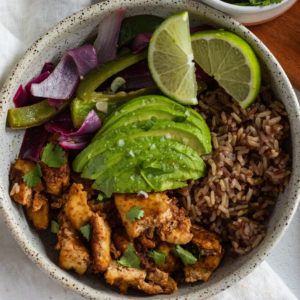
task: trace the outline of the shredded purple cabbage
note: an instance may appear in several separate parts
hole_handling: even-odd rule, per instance
[[[28,105],[28,96],[26,90],[22,87],[24,86],[20,85],[17,91],[14,96],[13,100],[15,107],[22,107]]]
[[[152,33],[140,33],[142,34],[138,34],[132,42],[131,45],[131,49],[134,55],[135,54],[136,54],[147,48],[149,44],[150,40],[152,36]]]
[[[39,127],[34,127],[26,129],[21,147],[19,155],[20,158],[24,159],[28,159],[37,162],[41,161],[40,160],[40,155],[42,148],[46,142],[48,138],[49,133],[45,130],[44,126],[37,126]]]
[[[75,131],[69,111],[64,112],[54,119],[50,121],[45,125],[45,129],[49,132],[53,133],[56,132],[60,133],[61,135],[58,140],[60,146],[67,149],[78,150],[82,149],[89,143],[95,132],[99,130],[101,126],[101,122],[98,116],[92,109],[87,116],[84,122],[79,129]]]
[[[30,90],[31,94],[37,97],[50,98],[52,99],[65,100],[69,99],[73,94],[79,82],[80,76],[84,76],[93,68],[97,67],[98,63],[96,52],[94,48],[90,45],[84,45],[84,46],[74,49],[67,51],[59,63],[49,77],[43,81],[39,83],[33,83]]]
[[[54,68],[54,64],[50,62],[46,62],[44,65],[42,70],[41,73],[48,72],[52,72]]]
[[[99,64],[103,64],[115,59],[117,50],[117,45],[121,24],[126,11],[125,7],[120,9],[116,10],[111,14],[103,19],[101,23],[99,24],[98,33],[97,37],[94,43],[95,48],[98,56],[98,60]]]

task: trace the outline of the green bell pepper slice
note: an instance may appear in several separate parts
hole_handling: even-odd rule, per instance
[[[61,105],[57,106],[52,106],[48,104],[48,100],[47,99],[32,105],[16,108],[12,108],[8,110],[7,119],[7,125],[13,129],[23,129],[41,125],[47,122],[64,109],[70,104],[71,100],[65,101]]]

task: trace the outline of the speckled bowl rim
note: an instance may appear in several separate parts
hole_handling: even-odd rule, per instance
[[[247,275],[263,261],[277,242],[285,232],[297,208],[300,194],[300,177],[299,174],[292,177],[290,182],[291,186],[291,205],[280,218],[280,222],[273,231],[272,236],[267,236],[268,241],[260,248],[257,254],[253,256],[243,265],[230,275],[224,278],[210,287],[205,291],[198,290],[194,292],[190,292],[184,295],[169,295],[167,299],[203,299],[216,294],[226,289]],[[4,201],[1,195],[7,195],[7,191],[0,185],[0,209],[7,225],[16,240],[25,253],[30,257],[32,261],[36,264],[50,276],[65,286],[85,297],[92,299],[120,299],[124,296],[113,296],[106,293],[106,289],[102,290],[97,290],[72,277],[66,272],[52,262],[47,261],[47,259],[34,248],[29,239],[22,235],[22,231],[20,226],[15,224],[9,208],[3,205]],[[278,74],[281,74],[281,85],[287,89],[287,94],[296,112],[290,120],[291,124],[292,138],[294,152],[293,157],[293,165],[294,173],[300,172],[300,153],[294,150],[300,145],[300,135],[295,134],[297,124],[300,128],[299,104],[296,96],[290,83],[285,73],[280,65],[274,57],[258,38],[246,28],[230,17],[216,10],[198,2],[186,0],[166,0],[163,4],[185,4],[186,10],[198,10],[208,15],[213,15],[219,19],[226,20],[236,27],[239,34],[246,36],[257,46],[264,57],[264,61]],[[4,98],[7,91],[10,87],[10,81],[19,80],[19,70],[26,67],[33,52],[42,49],[50,41],[54,41],[60,32],[64,32],[81,21],[87,20],[99,11],[104,10],[107,5],[111,8],[115,9],[119,7],[118,2],[131,7],[146,1],[140,0],[126,0],[122,1],[107,1],[96,4],[86,8],[74,14],[60,22],[39,39],[28,49],[23,57],[14,68],[4,85],[0,93],[0,99]],[[160,3],[158,2],[152,2],[152,6]],[[1,101],[0,103],[0,110],[2,110]]]

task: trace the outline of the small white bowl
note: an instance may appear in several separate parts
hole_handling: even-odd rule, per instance
[[[226,13],[232,16],[237,20],[247,26],[260,24],[268,22],[276,18],[284,13],[295,4],[297,0],[283,0],[282,2],[265,6],[242,6],[230,4],[225,2],[221,0],[201,0],[208,5]]]

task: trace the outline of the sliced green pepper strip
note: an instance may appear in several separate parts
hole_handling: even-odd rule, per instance
[[[81,126],[89,112],[93,109],[95,110],[99,117],[103,121],[110,113],[120,105],[127,101],[140,96],[150,94],[156,94],[160,92],[156,87],[151,87],[129,92],[129,93],[124,92],[120,92],[115,94],[108,95],[102,94],[98,94],[97,98],[90,100],[84,100],[77,98],[73,100],[70,106],[71,113],[73,124],[75,128],[79,128]],[[96,106],[96,102],[105,102],[108,101],[108,110],[107,114],[97,111]]]
[[[12,108],[8,110],[7,119],[7,125],[13,129],[23,129],[32,127],[40,125],[45,123],[55,116],[70,104],[71,100],[65,101],[60,105],[55,107],[48,104],[48,100],[47,99],[32,105],[23,107],[16,108]]]
[[[135,55],[131,54],[123,56],[118,59],[114,60],[91,71],[80,83],[77,89],[77,98],[85,100],[93,101],[99,97],[99,93],[95,92],[98,87],[109,78],[117,73],[134,64],[146,58],[148,52],[144,51]]]

